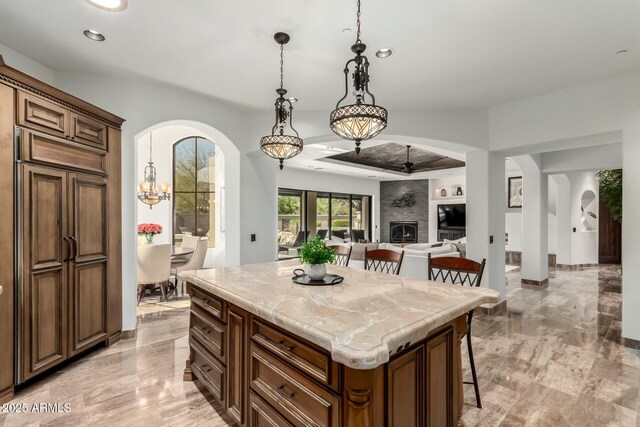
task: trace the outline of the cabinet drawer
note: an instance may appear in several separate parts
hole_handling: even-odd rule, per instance
[[[27,130],[22,130],[22,155],[20,159],[36,163],[57,166],[61,166],[65,168],[89,172],[93,173],[106,174],[106,164],[107,156],[106,152],[71,142],[62,138],[58,138],[41,133]]]
[[[18,91],[18,125],[42,131],[62,137],[68,136],[68,130],[71,112],[63,107],[57,104],[24,92]]]
[[[73,114],[71,117],[72,129],[71,138],[73,141],[107,150],[107,126],[104,124],[94,119],[78,114]]]
[[[322,350],[317,349],[311,345],[304,342],[300,339],[285,333],[267,324],[260,320],[254,318],[251,327],[251,333],[253,341],[266,348],[288,363],[314,379],[338,391],[339,387],[338,375],[339,367],[337,363],[332,361],[328,353]]]
[[[225,322],[223,307],[223,302],[219,299],[203,291],[197,287],[191,284],[191,303],[206,311],[205,312],[214,317]]]
[[[294,426],[290,423],[274,410],[268,404],[252,391],[250,393],[250,410],[249,427],[291,427]]]
[[[224,403],[225,399],[225,385],[226,367],[206,352],[206,350],[193,338],[189,341],[194,354],[191,364],[191,369],[199,380],[203,383],[220,403]]]
[[[251,388],[262,398],[294,425],[299,426],[315,425],[320,426],[338,426],[340,421],[340,398],[302,375],[254,343],[251,343]]]
[[[196,306],[191,309],[192,324],[191,333],[207,350],[225,364],[225,345],[226,325],[217,319],[212,317]]]

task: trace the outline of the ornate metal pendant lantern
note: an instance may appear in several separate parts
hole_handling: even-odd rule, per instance
[[[361,30],[360,15],[361,1],[357,0],[357,39],[350,49],[357,55],[347,62],[344,69],[345,79],[345,94],[338,102],[335,109],[330,116],[330,126],[333,132],[344,139],[356,141],[356,153],[360,152],[360,141],[368,140],[376,136],[385,129],[387,125],[388,113],[386,109],[376,104],[375,97],[369,90],[369,60],[363,55],[367,46],[360,40]],[[355,104],[339,106],[347,98],[349,90],[348,77],[350,69],[349,68],[352,63],[356,66],[352,74],[355,99]],[[367,97],[371,99],[369,104],[367,101]]]
[[[293,128],[292,121],[293,107],[292,102],[284,97],[288,92],[283,86],[284,60],[283,48],[285,44],[289,43],[290,37],[287,33],[279,32],[274,35],[275,40],[280,46],[280,87],[276,91],[278,97],[275,102],[275,123],[272,129],[271,135],[264,136],[260,140],[260,147],[263,152],[269,156],[279,160],[279,166],[282,171],[284,160],[294,157],[302,151],[303,147],[303,141],[299,136],[298,132]],[[287,125],[296,136],[285,133]]]
[[[164,200],[170,200],[170,188],[168,184],[162,184],[162,195],[158,190],[156,169],[152,160],[152,133],[150,133],[149,151],[150,155],[148,166],[145,167],[144,174],[144,181],[138,185],[138,199],[145,204],[149,205],[150,209],[155,205]]]

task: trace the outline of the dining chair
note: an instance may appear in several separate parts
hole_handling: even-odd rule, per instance
[[[365,230],[361,229],[352,229],[350,234],[351,240],[353,243],[368,243],[368,241],[366,242],[364,241],[367,240],[365,236]]]
[[[196,248],[197,243],[200,239],[200,237],[198,236],[188,235],[184,235],[182,239],[181,247],[183,248],[187,248],[192,249]]]
[[[467,285],[471,287],[479,287],[481,283],[486,261],[484,258],[481,263],[467,258],[457,257],[441,257],[433,258],[428,253],[428,280],[438,281],[451,284]],[[477,407],[482,408],[478,382],[472,346],[471,327],[474,311],[473,309],[467,313],[467,326],[466,337],[473,382],[464,382],[464,384],[473,384],[475,392]]]
[[[336,250],[336,255],[334,263],[335,265],[344,266],[348,266],[352,250],[352,246],[338,245],[330,245],[332,246],[327,246],[327,248]]]
[[[387,249],[380,249],[368,250],[365,246],[364,257],[364,269],[367,270],[386,273],[390,274],[399,275],[404,254],[404,251],[401,252]]]
[[[138,294],[137,303],[139,304],[147,287],[154,285],[160,285],[163,299],[167,301],[167,292],[170,275],[171,261],[171,244],[157,244],[151,245],[138,246],[137,252],[137,290]]]
[[[175,283],[176,297],[178,294],[178,282],[180,282],[182,294],[184,291],[184,285],[183,281],[178,279],[178,273],[185,271],[202,269],[203,267],[208,247],[208,238],[202,238],[198,237],[193,253],[189,259],[185,262],[180,264],[173,264],[171,267],[171,275],[175,277]]]

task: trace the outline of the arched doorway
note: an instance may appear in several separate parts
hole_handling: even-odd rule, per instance
[[[239,151],[225,135],[208,125],[199,122],[183,120],[176,120],[156,124],[138,133],[135,137],[136,150],[135,170],[136,184],[144,180],[144,167],[148,164],[150,153],[149,147],[151,142],[153,156],[152,160],[157,171],[157,182],[160,187],[164,183],[172,187],[171,200],[161,202],[151,208],[140,201],[135,201],[136,223],[151,223],[160,224],[163,228],[163,233],[154,238],[154,243],[171,243],[179,246],[182,236],[186,234],[208,237],[210,241],[204,263],[205,268],[235,265],[239,264],[240,256],[239,238],[240,230],[238,221],[226,221],[227,218],[236,218],[239,213]],[[207,165],[194,166],[193,170],[195,186],[191,191],[182,179],[177,181],[174,166],[176,158],[175,147],[181,142],[186,142],[181,146],[184,153],[177,155],[184,157],[190,153],[183,149],[190,144],[194,146],[193,156],[207,157]],[[193,198],[193,213],[186,212],[185,206],[189,205],[188,198]],[[195,145],[199,143],[201,149],[195,152]],[[176,216],[183,222],[176,226]],[[203,190],[203,185],[208,186],[207,191]],[[176,208],[183,210],[176,213]]]

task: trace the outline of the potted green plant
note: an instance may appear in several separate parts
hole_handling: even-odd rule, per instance
[[[333,263],[337,252],[333,249],[327,248],[324,241],[319,237],[314,237],[300,247],[300,262],[307,265],[307,274],[311,280],[322,280],[327,274],[326,263]]]

